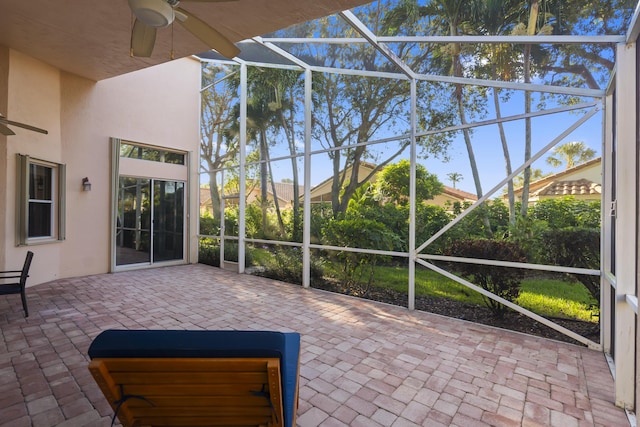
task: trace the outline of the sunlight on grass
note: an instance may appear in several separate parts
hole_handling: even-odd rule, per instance
[[[542,316],[573,319],[593,322],[597,322],[599,310],[596,302],[584,286],[576,281],[567,281],[544,278],[533,278],[522,281],[519,298],[514,302],[522,307]],[[483,298],[480,294],[469,288],[428,269],[416,268],[415,293],[417,297],[424,296],[431,297],[446,298],[472,304],[484,305]],[[403,266],[379,266],[375,268],[374,287],[384,289],[391,289],[404,294],[408,294],[408,269]],[[325,267],[325,274],[333,270]],[[334,277],[340,277],[334,270]]]
[[[598,315],[597,303],[582,284],[576,281],[571,282],[541,278],[523,280],[519,297],[515,302],[520,306],[543,316],[568,318],[594,322],[598,321]],[[480,294],[456,282],[429,270],[419,269],[416,272],[416,296],[428,296],[446,298],[474,304],[484,304]],[[403,267],[385,267],[376,267],[374,286],[381,288],[389,288],[407,294],[408,284],[408,270]]]
[[[589,321],[598,321],[597,310],[592,310],[591,306],[598,304],[592,297],[583,285],[577,282],[568,282],[557,280],[539,280],[525,280],[522,284],[520,295],[516,302],[521,306],[544,316],[550,316],[571,318]]]

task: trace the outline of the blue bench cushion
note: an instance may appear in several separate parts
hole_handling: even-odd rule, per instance
[[[156,330],[106,330],[98,335],[93,341],[88,351],[90,358],[263,358],[279,358],[281,367],[284,419],[284,426],[291,426],[294,411],[297,405],[295,401],[298,376],[300,345],[300,335],[296,333],[265,331]]]

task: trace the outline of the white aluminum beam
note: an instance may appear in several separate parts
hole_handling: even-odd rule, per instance
[[[513,121],[522,120],[526,118],[539,117],[541,116],[566,112],[589,108],[601,105],[601,101],[594,101],[556,108],[509,116],[505,116],[500,118],[468,123],[462,125],[452,126],[440,129],[422,132],[417,134],[418,137],[426,136],[445,132],[449,132],[478,127]]]
[[[425,259],[443,261],[459,262],[464,263],[482,265],[491,265],[501,267],[505,267],[526,269],[542,271],[557,272],[575,274],[579,274],[595,276],[600,276],[600,270],[572,267],[558,266],[526,263],[516,262],[485,259],[469,258],[450,256],[423,254],[416,256],[421,259]]]
[[[310,230],[311,226],[311,159],[312,117],[312,110],[313,106],[312,99],[312,72],[307,68],[304,75],[304,105],[305,109],[304,114],[304,160],[303,171],[304,179],[303,214],[303,266],[302,285],[306,288],[310,287],[311,256],[310,253],[311,234]]]
[[[625,42],[626,37],[622,35],[551,35],[517,36],[507,35],[499,36],[465,35],[463,36],[376,36],[377,42],[390,43],[423,43],[446,44],[452,43],[479,44],[500,44],[504,43],[517,44],[612,44]],[[312,37],[302,38],[264,37],[265,41],[284,44],[355,44],[368,43],[368,39],[349,37],[341,38],[337,37],[327,38]]]
[[[454,84],[458,84],[518,90],[533,92],[537,92],[561,94],[579,96],[599,98],[603,97],[605,93],[604,90],[596,89],[567,87],[516,82],[498,81],[461,77],[433,75],[418,74],[416,79],[420,80]]]
[[[309,64],[308,64],[297,57],[274,44],[269,42],[264,42],[261,37],[254,37],[252,40],[273,52],[290,61],[305,70],[310,68]]]
[[[240,64],[240,117],[239,115],[240,126],[239,145],[240,143],[239,164],[239,180],[240,184],[239,195],[239,214],[238,235],[239,239],[238,246],[238,273],[244,273],[245,269],[245,252],[246,224],[245,220],[246,204],[246,157],[247,135],[247,109],[248,97],[247,82],[248,72],[246,64]],[[220,221],[224,222],[224,212]]]
[[[417,150],[417,141],[416,136],[417,126],[417,122],[416,118],[417,114],[417,83],[415,79],[412,79],[410,89],[411,93],[410,102],[410,151],[409,155],[410,161],[410,166],[409,225],[409,243],[408,286],[408,310],[415,310],[415,282],[416,236],[416,206],[417,202],[416,198]]]
[[[640,34],[640,1],[636,6],[635,10],[630,23],[628,31],[625,38],[625,42],[630,43],[636,42],[637,39]]]

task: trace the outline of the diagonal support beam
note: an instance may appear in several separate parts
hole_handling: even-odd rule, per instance
[[[340,12],[340,16],[358,32],[374,47],[399,68],[406,75],[411,79],[415,79],[416,75],[414,71],[386,45],[378,42],[377,36],[366,27],[352,12],[347,10],[347,11]]]
[[[442,228],[416,249],[416,252],[419,253],[432,243],[484,202],[507,183],[527,167],[544,155],[544,154],[592,117],[599,111],[599,107],[595,107],[583,116],[558,136],[540,150],[532,157],[500,182],[454,219]]]

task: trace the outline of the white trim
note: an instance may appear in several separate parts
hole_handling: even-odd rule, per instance
[[[617,280],[615,304],[615,324],[614,353],[616,367],[615,394],[615,402],[617,406],[632,409],[635,403],[636,317],[631,306],[626,303],[626,295],[636,293],[638,248],[636,244],[637,234],[637,202],[638,194],[637,157],[638,153],[636,143],[638,118],[636,108],[638,94],[636,84],[636,48],[635,43],[624,45],[618,45],[616,55],[618,66],[615,103],[615,145],[616,149],[615,169],[616,197],[617,209],[615,237],[615,273]]]
[[[638,314],[638,298],[634,295],[626,294],[625,297],[626,302],[631,306],[633,310],[636,315]]]

